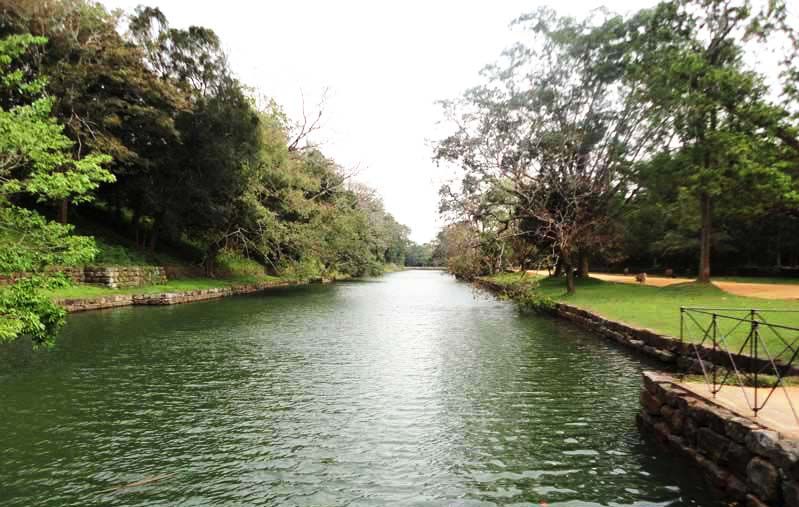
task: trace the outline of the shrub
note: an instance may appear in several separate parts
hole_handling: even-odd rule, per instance
[[[240,253],[233,250],[223,250],[217,255],[216,262],[218,269],[220,275],[227,277],[260,277],[265,275],[265,270],[263,265],[252,259],[246,257]]]
[[[548,313],[554,310],[556,304],[555,300],[548,296],[542,294],[535,290],[531,290],[522,292],[513,298],[521,308],[528,311],[533,311],[541,313]]]
[[[298,261],[286,261],[281,264],[280,269],[281,276],[293,280],[309,280],[321,278],[323,271],[323,266],[321,261],[314,257],[305,257]]]

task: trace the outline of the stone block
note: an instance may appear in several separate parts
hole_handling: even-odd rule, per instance
[[[647,391],[653,394],[657,394],[661,389],[660,382],[664,381],[664,377],[654,372],[647,372],[642,373],[643,384]]]
[[[691,367],[693,364],[693,359],[687,354],[680,354],[677,360],[677,365],[680,370],[686,371],[690,371]]]
[[[694,448],[690,447],[682,437],[673,434],[669,434],[666,442],[672,450],[676,452],[680,457],[688,462],[696,464],[701,466],[701,464],[708,461],[700,455]]]
[[[637,413],[635,418],[636,424],[640,432],[645,433],[650,433],[654,424],[654,422],[649,414],[642,410],[638,413]]]
[[[723,461],[728,468],[738,477],[745,480],[747,476],[747,465],[752,458],[752,454],[744,445],[734,442],[730,442],[726,456],[723,457]]]
[[[764,502],[769,502],[777,500],[780,494],[780,479],[779,474],[776,468],[766,460],[759,457],[756,457],[751,459],[747,467],[747,485],[752,492]]]
[[[672,363],[676,362],[677,356],[673,353],[667,350],[661,348],[653,347],[648,347],[647,350],[651,355],[660,361],[666,363]]]
[[[648,414],[656,416],[660,415],[660,410],[662,403],[659,399],[647,390],[642,390],[640,394],[640,403],[643,408]]]
[[[672,414],[668,420],[669,425],[673,433],[680,435],[683,433],[684,419],[683,411],[674,409]]]
[[[772,462],[781,469],[785,475],[799,481],[799,441],[791,439],[781,439],[776,442],[776,446],[770,454]]]
[[[697,435],[697,447],[714,462],[721,462],[727,455],[730,444],[730,440],[707,427],[698,428]]]
[[[681,412],[685,412],[689,404],[688,397],[687,399],[683,391],[673,388],[669,388],[666,392],[667,392],[667,400],[670,406]]]
[[[745,438],[745,442],[748,449],[756,455],[768,458],[777,451],[777,443],[779,440],[779,434],[775,431],[763,429],[757,429],[749,432]]]
[[[689,406],[687,415],[696,422],[698,426],[707,426],[717,433],[723,434],[725,430],[725,420],[717,411],[717,410],[704,403],[694,403]]]
[[[754,430],[760,429],[759,426],[748,420],[737,416],[726,418],[725,423],[725,434],[731,439],[739,443],[745,443],[747,435]]]
[[[670,435],[669,429],[665,422],[661,421],[655,423],[653,427],[654,433],[655,438],[662,443],[668,443],[668,438]]]
[[[732,475],[729,475],[724,490],[725,495],[731,499],[739,501],[745,501],[748,490],[745,483]]]
[[[730,474],[717,464],[710,460],[697,455],[696,462],[702,469],[706,478],[712,487],[716,489],[717,491],[722,492],[726,489],[730,475]]]
[[[782,486],[783,501],[786,507],[799,507],[799,486],[797,483],[789,481],[783,481]]]
[[[693,419],[686,417],[683,424],[683,435],[688,445],[692,446],[696,446],[696,440],[697,428],[696,424]]]
[[[637,349],[642,350],[645,345],[643,341],[639,340],[631,339],[628,342],[632,347]]]

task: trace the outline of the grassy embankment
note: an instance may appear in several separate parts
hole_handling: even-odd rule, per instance
[[[265,274],[262,266],[253,260],[223,252],[219,259],[217,269],[219,276],[213,278],[207,277],[195,277],[171,280],[164,284],[115,289],[89,284],[73,284],[69,286],[48,291],[53,299],[76,299],[120,295],[169,293],[228,287],[238,285],[273,282],[297,282],[296,277],[278,277]],[[94,235],[99,252],[92,264],[98,266],[151,266],[166,265],[179,266],[186,265],[186,261],[161,250],[153,252],[135,247],[130,241],[107,228],[92,223],[88,223],[79,228],[81,233]]]
[[[52,290],[48,292],[53,299],[73,299],[92,298],[117,295],[169,293],[229,287],[240,285],[266,283],[301,283],[310,281],[299,276],[290,274],[279,276],[265,274],[263,266],[252,260],[223,252],[218,261],[217,271],[219,275],[213,278],[205,277],[197,277],[170,280],[164,284],[115,289],[89,284],[73,284],[67,287]],[[164,252],[146,252],[124,243],[123,239],[106,230],[102,230],[102,238],[95,238],[100,252],[92,265],[105,266],[181,265],[185,262]],[[405,268],[394,264],[389,264],[383,267],[386,273],[400,271]],[[337,274],[334,279],[344,279],[348,276]]]
[[[292,281],[277,277],[265,275],[259,277],[209,278],[192,278],[172,280],[164,284],[115,289],[87,284],[74,284],[70,286],[49,291],[54,299],[71,299],[90,298],[106,296],[136,294],[149,294],[178,292],[227,287],[246,284],[269,282]]]
[[[680,337],[680,306],[691,307],[735,308],[743,311],[723,313],[741,317],[745,316],[747,309],[764,309],[763,316],[771,323],[799,327],[799,300],[770,300],[738,296],[727,293],[712,285],[689,283],[658,288],[650,286],[606,282],[595,279],[577,280],[576,293],[572,295],[565,294],[565,279],[539,278],[529,274],[523,277],[518,273],[506,273],[485,278],[501,285],[537,293],[552,300],[576,306],[596,313],[606,318],[623,322],[636,327],[648,328],[659,333],[676,337]],[[740,346],[749,331],[748,326],[741,325],[733,331],[736,322],[724,319],[718,321],[720,334],[728,335],[730,347]],[[761,335],[765,339],[769,351],[775,355],[782,351],[781,341],[770,331],[764,329]],[[703,336],[697,325],[686,326],[686,340],[699,341]],[[780,330],[784,338],[791,342],[799,337],[799,333]],[[707,325],[709,316],[696,315],[700,324]],[[769,313],[768,310],[796,310],[796,313]],[[754,282],[759,279],[747,279]]]

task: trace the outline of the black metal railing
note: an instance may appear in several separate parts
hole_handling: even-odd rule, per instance
[[[680,307],[680,339],[683,344],[687,343],[697,360],[696,364],[701,371],[707,386],[714,397],[725,385],[737,385],[741,390],[748,406],[756,417],[772,397],[776,389],[782,389],[795,419],[799,424],[799,417],[785,385],[786,378],[796,373],[794,364],[799,354],[799,328],[774,322],[774,315],[799,314],[799,310],[765,310],[757,309]]]

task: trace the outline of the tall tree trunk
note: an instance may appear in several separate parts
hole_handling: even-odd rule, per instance
[[[134,230],[136,246],[142,248],[145,246],[146,236],[140,229],[140,213],[138,207],[134,207],[131,222],[131,224]]]
[[[553,277],[560,277],[563,272],[563,265],[564,265],[562,256],[559,256],[557,261],[556,262],[555,269],[553,275]]]
[[[589,255],[582,249],[579,254],[579,276],[582,278],[589,278]]]
[[[203,262],[206,277],[214,278],[215,276],[216,259],[218,254],[221,248],[215,244],[213,244],[206,249],[206,254],[205,258]]]
[[[62,224],[68,224],[68,217],[69,203],[68,199],[62,199],[59,203],[57,221]]]
[[[573,267],[570,261],[564,263],[564,268],[566,269],[567,277],[567,294],[575,294],[575,288],[574,271]]]
[[[151,234],[149,246],[149,250],[150,252],[154,252],[157,244],[158,234],[158,229],[157,224],[158,223],[154,224],[152,229]]]
[[[710,283],[710,261],[711,245],[712,223],[712,204],[710,195],[703,192],[700,197],[701,217],[700,251],[699,270],[697,280],[702,283]]]

